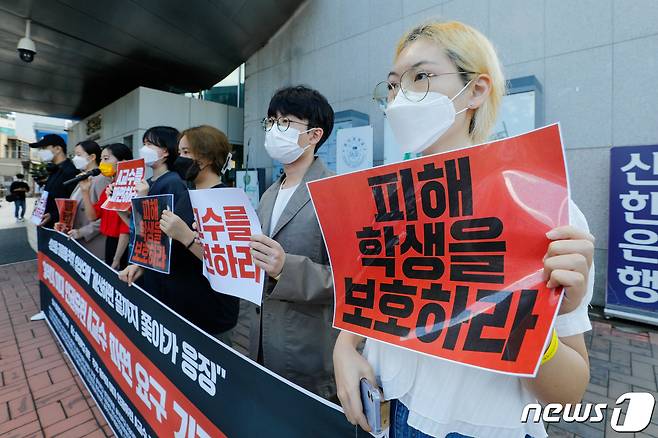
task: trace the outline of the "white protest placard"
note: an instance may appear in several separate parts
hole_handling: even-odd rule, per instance
[[[195,216],[199,238],[204,248],[203,265],[203,273],[215,291],[245,299],[260,306],[261,304],[265,272],[256,265],[251,253],[249,244],[251,234],[262,234],[260,222],[248,197],[243,190],[236,188],[216,188],[212,189],[190,190],[190,198]]]
[[[40,199],[38,200],[36,204],[31,218],[31,222],[37,225],[41,224],[46,207],[48,196],[48,192],[44,190],[41,195]]]

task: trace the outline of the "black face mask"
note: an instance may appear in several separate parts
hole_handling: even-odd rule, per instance
[[[182,179],[186,179],[188,171],[195,161],[190,158],[180,156],[173,162],[173,170],[177,172],[181,177]]]
[[[188,167],[185,178],[188,182],[194,182],[198,176],[201,170],[202,170],[198,162],[193,160],[193,161],[189,167]]]

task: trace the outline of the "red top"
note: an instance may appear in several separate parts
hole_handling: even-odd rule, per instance
[[[103,190],[99,199],[94,206],[96,214],[100,219],[100,226],[99,230],[101,234],[110,237],[119,237],[120,234],[130,234],[130,229],[120,217],[116,211],[102,209],[101,207],[107,198],[105,191]]]

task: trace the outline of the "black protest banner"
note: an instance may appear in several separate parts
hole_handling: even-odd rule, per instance
[[[289,437],[350,437],[369,436],[348,423],[339,408],[288,382],[202,332],[135,285],[130,287],[118,279],[116,273],[74,241],[55,231],[40,228],[38,260],[42,309],[51,328],[65,349],[111,427],[118,436],[133,437],[195,436],[242,437],[282,436]]]

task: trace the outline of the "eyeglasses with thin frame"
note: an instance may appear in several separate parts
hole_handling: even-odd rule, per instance
[[[400,78],[399,82],[382,81],[377,84],[373,91],[373,99],[380,107],[383,111],[394,100],[399,90],[401,89],[406,98],[411,101],[416,102],[422,101],[427,95],[429,91],[431,78],[457,74],[461,75],[468,74],[478,74],[477,72],[465,71],[441,73],[433,73],[422,70],[411,69],[404,72]]]
[[[261,120],[261,125],[264,131],[270,131],[276,123],[277,129],[281,132],[287,131],[291,124],[298,124],[303,126],[308,127],[308,124],[292,120],[286,117],[281,117],[277,118],[271,117],[266,117]]]

